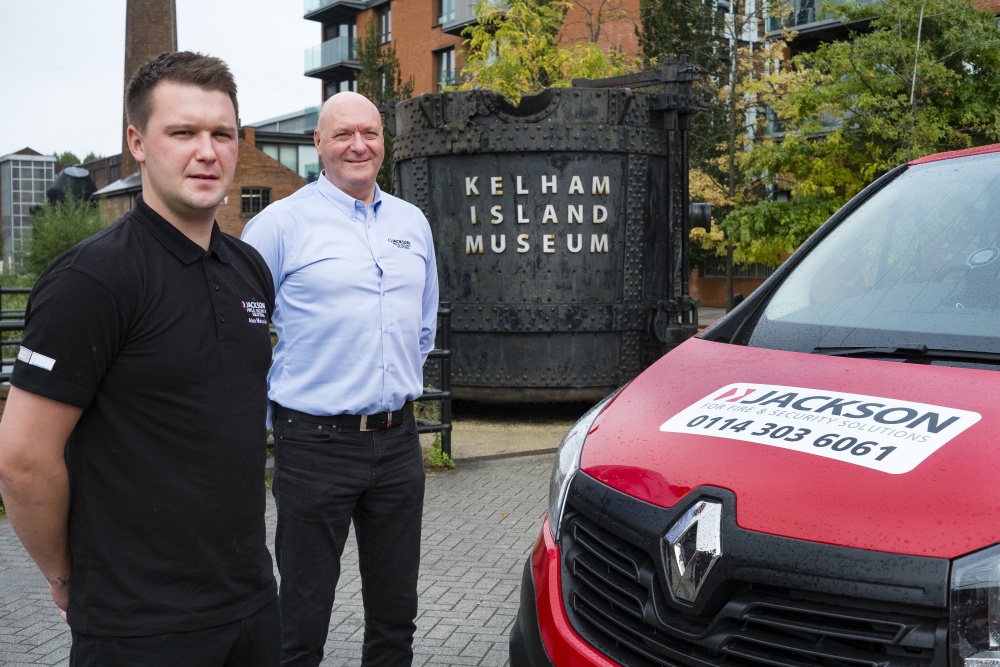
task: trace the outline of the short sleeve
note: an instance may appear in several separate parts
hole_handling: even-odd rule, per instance
[[[44,274],[30,294],[25,319],[25,334],[11,376],[12,385],[29,392],[82,408],[88,407],[122,344],[127,330],[126,318],[118,299],[106,285],[85,272],[68,268]]]

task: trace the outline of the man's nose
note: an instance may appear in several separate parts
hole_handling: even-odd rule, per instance
[[[202,132],[197,135],[196,140],[196,158],[202,161],[212,161],[216,159],[216,149],[214,139],[211,133],[207,132]]]
[[[353,150],[361,152],[365,150],[366,146],[362,135],[360,131],[355,131],[352,137],[351,143],[351,147]]]

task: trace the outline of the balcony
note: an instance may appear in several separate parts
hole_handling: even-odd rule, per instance
[[[780,32],[784,26],[801,34],[816,32],[828,32],[844,25],[835,18],[833,13],[822,11],[823,0],[792,0],[784,5],[784,10],[791,8],[791,12],[780,19],[767,18],[766,31],[773,35]],[[827,0],[828,4],[834,7],[845,3],[850,0]],[[858,0],[858,4],[865,5],[873,5],[877,0]]]
[[[358,12],[367,8],[370,4],[365,0],[304,0],[304,19],[320,22],[325,25],[330,24],[341,23],[354,17]]]
[[[438,19],[438,23],[442,31],[449,34],[460,36],[463,29],[476,22],[476,10],[477,0],[440,0],[441,11]]]
[[[344,74],[349,70],[360,70],[360,64],[357,60],[355,48],[355,40],[343,37],[336,37],[317,46],[311,47],[305,51],[305,76],[328,80]]]

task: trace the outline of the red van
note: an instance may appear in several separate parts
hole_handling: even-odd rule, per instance
[[[1000,663],[1000,149],[1000,147],[996,145],[917,159],[880,178],[823,225],[768,281],[725,318],[675,349],[580,419],[561,443],[551,482],[549,513],[525,568],[519,613],[511,635],[511,664],[721,667],[999,667]]]

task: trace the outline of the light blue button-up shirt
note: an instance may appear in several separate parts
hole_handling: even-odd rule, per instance
[[[241,236],[262,254],[273,275],[276,297],[272,320],[279,336],[268,378],[268,398],[284,407],[315,415],[370,414],[397,409],[423,393],[422,367],[434,344],[438,303],[438,282],[431,228],[419,208],[376,189],[374,203],[368,206],[338,189],[324,176],[268,207],[249,222]]]

